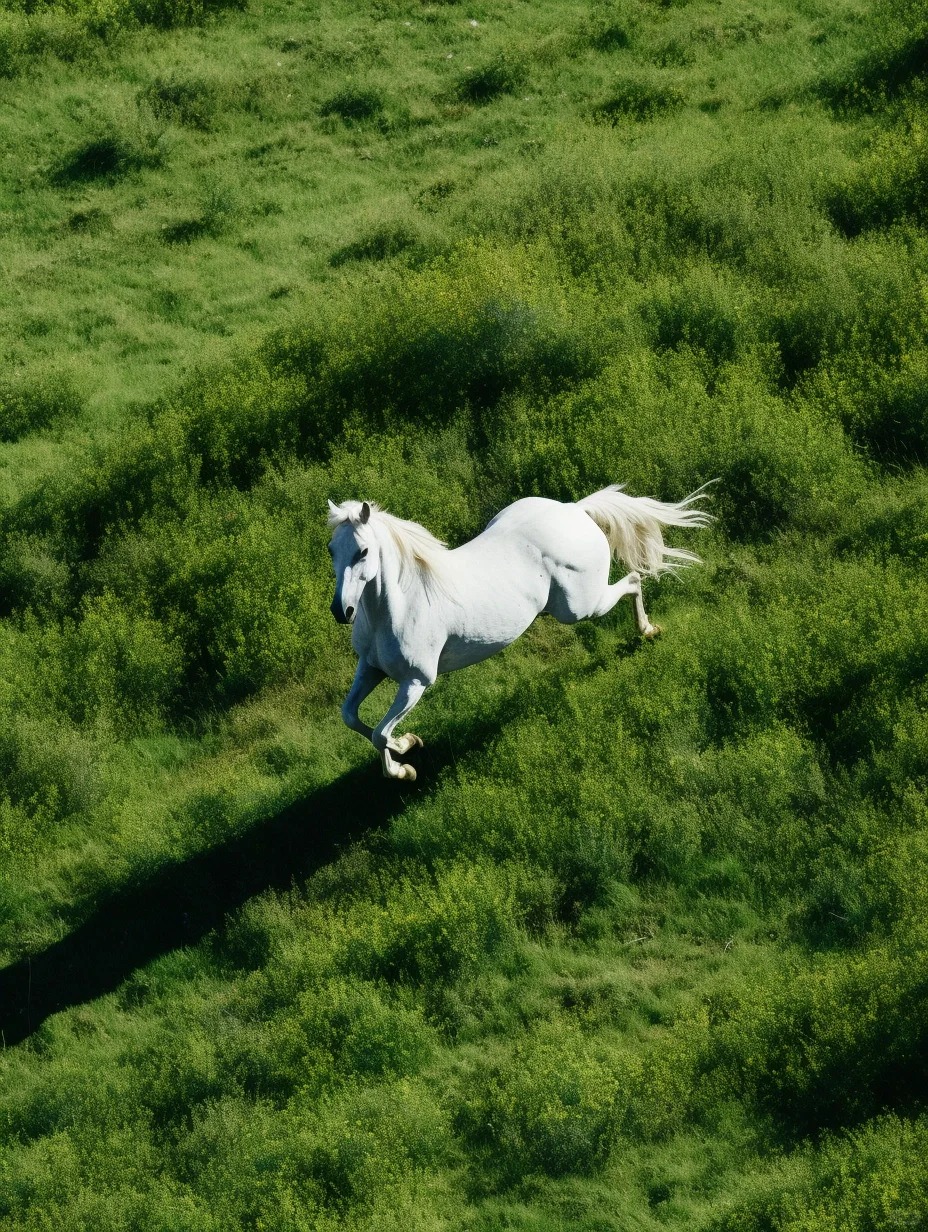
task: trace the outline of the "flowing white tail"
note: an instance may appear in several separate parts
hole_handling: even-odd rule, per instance
[[[655,576],[699,561],[699,557],[687,550],[665,546],[661,529],[665,526],[695,528],[706,526],[713,518],[703,510],[692,506],[705,496],[705,485],[679,502],[667,503],[646,497],[633,497],[624,492],[621,485],[612,485],[575,502],[583,509],[606,536],[615,559],[626,563],[632,571]]]

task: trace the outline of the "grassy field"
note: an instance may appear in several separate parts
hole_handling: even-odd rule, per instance
[[[553,1232],[891,1232],[928,1227],[928,488],[928,11],[921,0],[513,0],[458,2],[282,0],[211,6],[198,0],[0,0],[2,368],[0,388],[0,1224],[4,1229]],[[331,620],[325,500],[365,497],[459,544],[519,495],[574,499],[616,480],[634,493],[675,500],[712,478],[714,526],[687,538],[705,564],[645,591],[664,638],[642,644],[629,610],[569,629],[544,619],[503,655],[438,683],[415,714],[425,744],[415,785],[384,782],[372,751],[338,717],[354,664],[346,632]]]

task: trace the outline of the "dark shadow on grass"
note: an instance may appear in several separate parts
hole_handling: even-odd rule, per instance
[[[160,165],[163,156],[156,136],[135,140],[120,133],[102,133],[85,141],[67,153],[51,172],[51,181],[55,187],[64,188],[90,182],[110,182],[142,168]]]
[[[817,91],[826,103],[839,110],[873,110],[902,95],[924,71],[928,58],[928,34],[919,29],[897,45],[873,50],[863,56],[847,71],[839,76],[827,77],[819,85]]]
[[[489,707],[467,705],[455,710],[455,720],[440,738],[405,756],[418,767],[420,778],[414,783],[385,781],[373,752],[369,763],[252,825],[249,830],[191,858],[167,863],[147,877],[141,877],[99,902],[88,919],[59,941],[0,970],[0,1048],[25,1041],[51,1015],[115,991],[137,969],[178,947],[196,945],[210,932],[221,931],[226,918],[254,896],[268,890],[286,890],[335,860],[344,847],[386,827],[413,800],[433,793],[446,770],[482,754],[502,729],[524,713],[524,698],[517,674],[510,689]],[[592,655],[586,671],[598,671],[618,657],[641,651],[645,644],[635,635],[617,645],[606,630],[585,622],[579,626]],[[577,674],[575,661],[550,670],[549,683],[554,697],[562,674]]]
[[[454,756],[444,742],[427,750],[424,779],[415,784],[386,783],[375,760],[252,826],[247,832],[186,860],[169,863],[148,877],[118,891],[99,904],[91,917],[64,939],[0,971],[0,1036],[7,1047],[27,1039],[50,1015],[116,990],[137,968],[178,947],[195,944],[250,898],[269,889],[284,890],[335,859],[343,846],[387,825],[415,795],[428,791]],[[478,744],[489,738],[496,729],[498,713],[467,735]]]

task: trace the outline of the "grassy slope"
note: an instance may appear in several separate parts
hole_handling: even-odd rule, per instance
[[[131,1227],[896,1228],[924,1211],[924,920],[926,307],[924,17],[918,5],[872,13],[857,3],[718,5],[689,5],[267,6],[192,29],[85,29],[73,63],[27,51],[29,21],[53,48],[55,13],[9,19],[15,56],[3,93],[12,139],[2,191],[22,224],[0,240],[14,291],[4,305],[4,590],[0,939],[6,959],[4,1030],[18,1040],[49,1007],[74,1004],[0,1057],[0,1210],[11,1227]],[[328,623],[323,500],[364,493],[458,541],[510,498],[534,491],[568,499],[618,477],[635,490],[673,497],[716,475],[718,526],[700,538],[705,567],[651,592],[666,639],[639,647],[627,613],[573,631],[541,623],[507,654],[435,687],[416,722],[428,745],[416,788],[388,791],[336,713],[352,667],[342,633]]]

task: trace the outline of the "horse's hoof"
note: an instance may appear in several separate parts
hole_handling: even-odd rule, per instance
[[[418,747],[423,747],[423,742],[421,738],[414,733],[407,733],[398,739],[395,751],[401,753],[407,753],[412,749]]]
[[[405,763],[400,765],[400,772],[398,777],[405,781],[415,781],[417,777],[415,767]]]
[[[662,627],[658,625],[650,625],[648,629],[643,632],[643,637],[648,640],[653,640],[661,635],[663,631]]]

